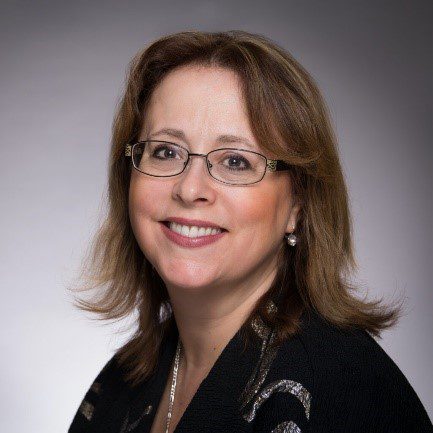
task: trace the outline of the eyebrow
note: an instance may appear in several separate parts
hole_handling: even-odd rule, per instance
[[[255,146],[246,138],[230,134],[222,134],[217,137],[216,142],[222,144],[227,144],[238,143],[243,144],[251,148],[255,148]],[[162,128],[156,132],[149,134],[148,138],[150,139],[158,135],[163,135],[161,134],[167,135],[174,138],[180,139],[185,142],[187,141],[186,138],[185,133],[181,130],[176,129],[172,128]]]

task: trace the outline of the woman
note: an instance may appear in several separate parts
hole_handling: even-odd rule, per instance
[[[69,432],[383,432],[432,432],[432,425],[418,397],[400,370],[372,338],[396,322],[400,306],[393,308],[355,298],[346,279],[355,267],[346,187],[324,101],[310,76],[289,53],[264,37],[240,31],[220,33],[184,32],[161,38],[137,54],[131,64],[125,93],[114,121],[109,180],[110,212],[96,239],[90,267],[94,277],[88,287],[107,287],[94,301],[78,300],[78,306],[108,319],[121,318],[137,310],[137,332],[104,367],[84,397]]]

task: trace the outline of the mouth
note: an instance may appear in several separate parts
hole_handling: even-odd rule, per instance
[[[225,234],[228,230],[221,228],[213,223],[213,227],[192,225],[185,225],[186,220],[176,221],[167,221],[160,221],[162,231],[168,240],[169,240],[180,247],[185,248],[192,248],[205,247],[215,243],[226,236]],[[206,221],[195,220],[194,223],[199,224],[207,224]]]
[[[170,228],[170,226],[172,222],[170,221],[160,221],[160,223],[165,225],[166,227]],[[219,227],[218,230],[220,230],[222,232],[227,232],[229,231],[221,227]],[[195,227],[198,227],[199,229],[202,227],[196,226]],[[187,226],[189,227],[193,227],[195,226]]]

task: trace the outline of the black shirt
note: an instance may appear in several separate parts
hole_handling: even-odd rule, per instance
[[[303,313],[301,320],[301,332],[273,349],[270,344],[276,334],[259,320],[253,323],[256,339],[244,352],[239,330],[225,347],[209,373],[202,382],[177,425],[174,433],[218,432],[303,433],[383,433],[432,433],[433,427],[425,409],[414,390],[398,367],[371,336],[363,330],[342,330],[330,324],[314,313]],[[131,387],[122,378],[122,371],[114,356],[101,371],[86,394],[70,426],[69,433],[149,433],[150,429],[169,375],[176,348],[178,334],[177,330],[164,340],[157,369],[153,375],[137,387]]]

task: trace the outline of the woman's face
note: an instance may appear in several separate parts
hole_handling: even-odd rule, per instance
[[[293,207],[289,172],[267,172],[260,182],[247,186],[233,186],[220,183],[208,174],[204,157],[192,157],[183,173],[173,177],[151,177],[132,169],[130,184],[129,210],[132,227],[140,248],[169,288],[190,291],[207,291],[215,296],[215,290],[252,290],[271,272],[275,271],[277,253],[283,242],[285,232],[292,231],[296,220],[297,207]],[[230,135],[242,137],[250,142],[253,150],[265,154],[259,147],[251,130],[237,77],[234,72],[225,69],[210,67],[184,66],[170,73],[153,92],[148,108],[140,140],[151,139],[170,141],[179,144],[192,152],[204,154],[221,147],[249,148],[243,143],[234,142],[221,144],[217,140],[220,135]],[[191,247],[177,242],[168,234],[168,229],[163,223],[170,217],[203,220],[214,224],[226,230],[213,242],[204,245]],[[168,132],[158,133],[162,129],[179,130],[185,137],[180,138]]]

